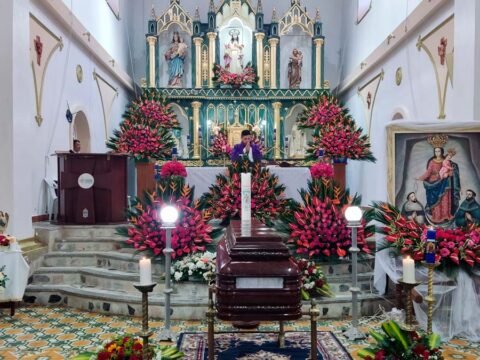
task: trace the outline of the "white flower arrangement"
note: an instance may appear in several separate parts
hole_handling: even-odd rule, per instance
[[[216,267],[215,265],[216,254],[208,251],[201,253],[197,253],[191,254],[174,263],[172,277],[176,281],[187,281],[193,278],[198,279],[202,279],[208,282],[208,281],[212,279],[215,274]]]

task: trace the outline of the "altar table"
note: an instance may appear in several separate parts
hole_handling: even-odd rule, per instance
[[[286,188],[285,193],[285,197],[301,201],[299,190],[303,188],[307,189],[307,181],[311,178],[309,168],[305,167],[291,167],[287,168],[277,167],[269,167],[271,173],[277,175],[279,179],[279,184],[283,184]],[[203,193],[207,192],[210,186],[216,182],[216,175],[221,174],[225,174],[227,169],[226,167],[186,167],[187,175],[186,182],[191,186],[195,186],[195,199],[200,198]]]
[[[0,251],[0,268],[5,265],[5,269],[3,271],[9,279],[6,283],[6,287],[4,292],[0,293],[0,303],[13,303],[22,301],[26,286],[27,286],[29,271],[29,267],[22,254],[22,250],[11,250],[7,251]],[[12,316],[14,307],[12,305],[11,307]]]

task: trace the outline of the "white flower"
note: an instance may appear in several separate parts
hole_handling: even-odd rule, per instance
[[[193,275],[193,271],[191,270],[189,270],[188,273],[189,276],[192,276]]]
[[[178,281],[182,278],[182,273],[180,272],[175,272],[174,275],[175,280]]]
[[[4,279],[4,277],[5,277],[3,273],[0,272],[0,281]]]

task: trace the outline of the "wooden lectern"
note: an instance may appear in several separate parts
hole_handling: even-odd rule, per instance
[[[57,153],[58,163],[58,222],[62,224],[73,224],[78,225],[119,223],[126,221],[125,212],[127,205],[127,162],[128,156],[123,154]]]

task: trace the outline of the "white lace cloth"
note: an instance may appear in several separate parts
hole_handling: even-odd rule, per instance
[[[473,341],[480,341],[480,274],[476,272],[472,275],[461,269],[450,278],[441,272],[435,270],[433,291],[435,300],[433,318],[433,331],[439,334],[443,340],[448,340],[455,336],[461,336]],[[396,256],[392,249],[386,249],[377,253],[375,258],[374,285],[380,294],[384,294],[387,282],[387,276],[396,284],[402,276],[402,257]],[[427,269],[422,266],[416,266],[416,280],[423,283],[414,289],[424,298],[427,294]],[[421,304],[414,303],[415,315],[422,329],[426,329],[427,321],[427,304],[424,300]]]
[[[0,252],[0,268],[5,265],[5,269],[3,271],[9,279],[6,283],[6,288],[0,295],[0,302],[13,301],[21,301],[23,297],[28,280],[29,267],[22,254],[21,250],[11,250],[9,251],[4,251]]]

